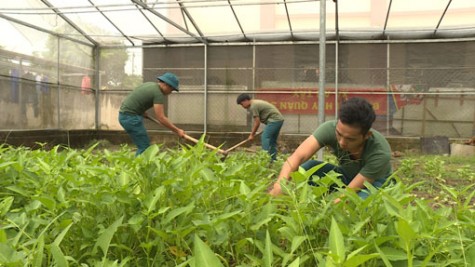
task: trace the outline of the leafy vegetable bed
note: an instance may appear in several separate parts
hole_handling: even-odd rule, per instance
[[[474,165],[464,165],[452,175],[470,181],[456,186],[449,184],[445,160],[436,157],[403,159],[398,164],[400,171],[393,177],[399,182],[375,193],[363,201],[354,193],[341,189],[339,193],[327,194],[327,185],[336,178],[330,175],[319,181],[320,187],[310,187],[305,183],[309,175],[301,171],[294,174],[294,180],[285,196],[272,198],[265,192],[283,163],[281,159],[269,167],[269,159],[266,153],[246,154],[238,151],[224,159],[200,145],[170,149],[155,145],[136,159],[127,147],[114,151],[92,147],[85,150],[79,150],[57,147],[51,150],[32,150],[25,148],[0,147],[0,266],[292,266],[473,266],[475,262],[475,219],[472,201],[473,197]],[[333,199],[345,194],[344,201],[333,205]],[[434,205],[435,193],[444,205]],[[425,191],[433,194],[423,198],[416,194]]]

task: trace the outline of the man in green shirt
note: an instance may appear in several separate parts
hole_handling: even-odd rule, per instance
[[[250,95],[244,93],[238,96],[237,100],[237,104],[250,111],[254,120],[252,129],[250,134],[248,140],[252,141],[261,123],[266,124],[261,137],[261,143],[263,150],[267,151],[271,157],[272,162],[276,159],[277,153],[277,140],[284,121],[284,118],[278,109],[273,105],[267,101],[255,99],[251,99]]]
[[[362,98],[352,98],[341,104],[337,121],[328,121],[319,126],[295,151],[285,162],[277,179],[269,193],[274,196],[281,194],[281,183],[286,179],[290,179],[290,173],[297,170],[300,163],[307,170],[323,162],[309,160],[318,150],[326,146],[330,148],[338,161],[338,166],[327,163],[313,175],[321,177],[332,170],[340,174],[340,178],[347,187],[356,191],[363,199],[368,196],[368,192],[365,188],[364,181],[368,182],[377,188],[381,187],[391,174],[392,170],[390,161],[391,155],[390,145],[382,134],[371,128],[376,116],[371,104]],[[312,180],[308,182],[313,186]]]
[[[132,139],[133,143],[137,146],[136,156],[144,152],[150,145],[150,140],[145,128],[143,121],[143,119],[148,117],[146,113],[147,110],[153,107],[156,117],[160,123],[174,132],[181,137],[185,135],[184,131],[173,124],[165,115],[164,109],[165,97],[175,91],[179,91],[179,80],[174,74],[167,72],[162,75],[157,77],[157,82],[146,82],[134,89],[123,101],[119,111],[119,122]]]

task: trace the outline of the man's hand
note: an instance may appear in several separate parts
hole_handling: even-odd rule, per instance
[[[280,181],[278,181],[274,183],[272,188],[269,190],[269,194],[274,197],[280,195],[282,192],[281,188]]]
[[[179,137],[184,138],[184,137],[186,134],[184,130],[182,129],[178,129],[177,134]]]
[[[251,133],[248,138],[249,141],[253,141],[254,139],[254,134]]]

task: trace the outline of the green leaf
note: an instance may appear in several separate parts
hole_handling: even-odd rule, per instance
[[[294,175],[296,176],[291,175],[292,179],[296,181],[297,182],[307,182],[313,174],[325,165],[328,164],[325,162],[323,162],[313,167],[308,170],[303,169],[300,165],[298,171],[298,173],[301,175]]]
[[[8,196],[0,202],[0,216],[3,216],[7,214],[10,209],[14,199],[14,197],[10,196]]]
[[[56,237],[54,242],[53,243],[59,247],[60,243],[61,243],[64,237],[67,233],[73,224],[71,223],[66,227],[64,228],[60,234]]]
[[[144,202],[144,204],[147,209],[147,214],[149,214],[155,210],[156,208],[156,204],[157,202],[163,194],[166,191],[164,186],[157,187],[151,195],[149,194]]]
[[[50,211],[55,211],[56,207],[56,202],[54,198],[47,195],[41,195],[43,196],[33,197],[32,199],[40,201],[42,205]]]
[[[340,267],[336,265],[330,256],[329,255],[325,261],[325,267]]]
[[[240,185],[240,189],[239,187],[240,191],[239,189],[240,194],[247,196],[250,192],[251,191],[249,187],[247,186],[245,182],[241,180]]]
[[[386,194],[385,194],[383,198],[384,202],[384,206],[387,212],[391,215],[395,217],[401,217],[401,215],[400,215],[403,208],[401,204],[394,198],[393,197]]]
[[[26,197],[30,197],[30,193],[22,188],[15,186],[9,186],[5,188],[7,189],[14,192]]]
[[[380,257],[383,261],[386,267],[392,267],[392,265],[389,260],[387,256],[383,251],[384,250],[380,249],[376,242],[374,242],[374,245],[376,249],[380,255]]]
[[[471,204],[475,195],[475,190],[471,191],[468,195],[465,195],[465,200],[463,204],[464,207],[467,208],[471,208]],[[465,188],[464,191],[466,190]]]
[[[60,186],[57,191],[57,192],[56,196],[60,203],[64,204],[65,202],[66,204],[65,196],[66,198],[65,193],[64,187]]]
[[[44,235],[40,235],[38,238],[38,240],[36,242],[36,249],[34,250],[33,259],[33,265],[31,266],[38,267],[42,267],[44,248]]]
[[[311,192],[313,192],[309,189],[313,187],[312,186],[308,186],[307,183],[303,183],[303,186],[299,192],[298,201],[299,204],[308,202],[307,201],[308,197],[309,190]]]
[[[185,213],[186,214],[187,214],[193,210],[195,206],[193,201],[190,204],[184,207],[178,208],[175,209],[168,213],[165,218],[163,222],[164,224],[168,224],[169,223],[178,216]]]
[[[302,243],[308,239],[308,237],[306,236],[294,236],[292,240],[291,247],[291,252],[289,253],[294,253]]]
[[[300,257],[297,257],[292,263],[287,266],[289,267],[299,267],[300,265]]]
[[[55,244],[54,243],[50,245],[50,249],[53,256],[53,258],[56,264],[56,266],[66,267],[69,266],[68,262],[60,248]]]
[[[305,169],[303,169],[300,165],[298,169],[298,170],[291,173],[290,174],[291,179],[297,183],[307,181],[308,177],[305,176]]]
[[[236,210],[236,211],[225,213],[220,215],[213,220],[214,223],[222,221],[226,221],[225,220],[230,218],[238,214],[242,213],[242,211],[240,210]]]
[[[438,184],[447,192],[451,195],[454,200],[457,200],[458,199],[458,195],[457,190],[451,187],[447,186],[442,183]]]
[[[400,217],[396,224],[396,230],[402,242],[404,243],[406,251],[410,250],[411,249],[412,241],[416,238],[416,234],[407,221],[401,218]]]
[[[51,170],[51,166],[49,165],[45,162],[44,162],[42,158],[38,157],[37,160],[41,169],[47,174],[50,174]]]
[[[93,254],[97,254],[97,247],[100,247],[102,250],[104,255],[106,255],[112,239],[119,226],[121,226],[123,218],[123,216],[122,216],[106,229],[104,230],[97,240],[95,245],[93,249]]]
[[[294,172],[291,173],[290,176],[295,183],[307,182],[312,175],[314,173],[319,169],[327,163],[322,163],[313,167],[308,170],[305,170],[303,167],[299,166],[298,170]]]
[[[206,167],[204,167],[204,168],[200,170],[200,174],[204,177],[205,180],[209,181],[213,181],[217,180],[215,178],[214,172],[210,169]]]
[[[16,251],[11,247],[4,243],[0,243],[0,266],[26,266],[25,262],[24,264],[25,259],[22,258],[20,253]]]
[[[319,198],[324,195],[324,194],[328,192],[328,188],[321,186],[310,186],[309,189],[310,187],[312,191],[314,196],[317,198]]]
[[[255,224],[250,227],[251,230],[254,231],[258,230],[262,225],[266,224],[272,220],[272,217],[267,217],[269,218],[265,218]]]
[[[129,175],[127,172],[121,172],[117,178],[118,182],[120,186],[125,186],[129,185],[130,180]]]
[[[231,167],[227,168],[224,174],[223,175],[227,177],[231,177],[239,174],[242,170],[244,166],[243,164],[238,164],[234,165],[231,165]]]
[[[0,243],[6,243],[8,238],[7,239],[7,235],[4,229],[0,229]]]
[[[351,235],[357,235],[363,227],[364,226],[370,223],[371,219],[371,217],[368,217],[362,221],[356,223],[352,230]]]
[[[387,259],[391,261],[395,261],[406,260],[407,258],[407,254],[403,251],[402,250],[391,247],[381,247],[380,250],[380,254],[383,254]]]
[[[5,168],[11,165],[16,164],[16,162],[14,161],[10,161],[8,162],[4,162],[0,164],[0,170]]]
[[[367,261],[371,259],[379,257],[379,254],[375,253],[371,254],[365,255],[357,255],[346,260],[344,264],[342,265],[345,267],[355,267],[360,266]]]
[[[330,230],[329,243],[332,257],[335,261],[338,264],[342,263],[345,259],[346,253],[343,236],[338,225],[338,224],[334,218],[332,216],[332,221]]]
[[[472,245],[467,251],[466,255],[468,266],[475,266],[475,245]]]
[[[194,266],[199,267],[201,266],[224,267],[224,266],[219,259],[209,247],[195,234],[194,239],[193,249],[194,261]]]
[[[194,262],[194,258],[191,258],[187,260],[186,261],[179,264],[174,267],[194,267],[196,266]]]
[[[150,146],[140,155],[145,159],[146,162],[153,162],[157,159],[155,157],[159,150],[159,146],[155,144]]]
[[[272,243],[268,229],[266,232],[266,236],[265,243],[263,259],[264,265],[266,267],[272,267],[273,257],[272,247]]]

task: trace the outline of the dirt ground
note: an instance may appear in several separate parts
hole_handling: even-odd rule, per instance
[[[422,182],[421,184],[415,187],[412,192],[417,198],[429,200],[434,208],[442,205],[455,205],[458,203],[463,203],[471,194],[475,185],[475,157],[464,157],[445,155],[422,155],[411,152],[407,153],[393,152],[393,166],[395,171],[398,171],[398,175],[404,183],[411,184]],[[455,189],[452,193],[445,188]],[[475,201],[473,198],[469,201],[473,205]]]

